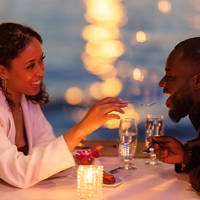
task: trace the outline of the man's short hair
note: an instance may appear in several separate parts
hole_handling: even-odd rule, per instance
[[[183,41],[177,44],[174,49],[176,53],[177,52],[180,52],[181,54],[180,58],[186,61],[187,62],[192,63],[188,66],[192,66],[192,64],[196,68],[197,72],[200,72],[200,37],[193,37],[195,38],[190,38]]]

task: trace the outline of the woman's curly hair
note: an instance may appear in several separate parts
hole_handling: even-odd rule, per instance
[[[37,39],[42,45],[42,39],[40,35],[30,27],[15,23],[7,22],[9,23],[1,23],[0,26],[0,65],[2,65],[8,69],[9,70],[11,66],[10,65],[12,60],[17,57],[26,47],[31,41],[33,38]],[[37,95],[34,96],[26,95],[26,98],[34,103],[45,104],[49,102],[49,97],[47,92],[46,91],[45,86],[43,82],[41,82],[40,91]],[[13,102],[9,99],[7,93],[6,95],[6,91],[3,90],[2,83],[2,79],[0,79],[0,86],[2,89],[7,99],[9,106],[13,105]]]

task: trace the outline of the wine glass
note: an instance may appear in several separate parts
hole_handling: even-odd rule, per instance
[[[156,165],[160,163],[157,159],[156,156],[156,154],[154,152],[154,148],[150,146],[148,139],[151,136],[163,136],[164,134],[164,117],[162,115],[158,117],[155,117],[148,114],[146,118],[145,129],[145,152],[149,153],[150,155],[150,160],[145,162],[147,163],[145,164]]]
[[[123,162],[124,166],[123,165],[123,169],[129,170],[130,169],[135,169],[136,167],[131,162],[135,154],[137,143],[137,134],[138,132],[137,127],[137,123],[136,119],[132,118],[123,118],[122,120],[121,118],[119,129],[119,140],[120,138],[118,153],[120,158]]]

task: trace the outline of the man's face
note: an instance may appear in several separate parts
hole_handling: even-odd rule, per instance
[[[189,82],[194,74],[193,70],[192,69],[188,64],[186,61],[183,61],[181,53],[174,50],[169,54],[166,64],[165,71],[166,75],[160,80],[159,85],[161,87],[163,87],[163,92],[166,96],[170,96],[169,97],[166,102],[167,107],[169,107],[169,115],[171,119],[175,122],[177,122],[188,114],[192,104],[192,97],[191,92],[192,88],[190,86]]]

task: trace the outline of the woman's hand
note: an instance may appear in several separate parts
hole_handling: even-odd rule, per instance
[[[184,148],[182,143],[175,138],[170,136],[162,136],[158,137],[151,137],[150,136],[149,141],[154,149],[155,154],[156,152],[156,157],[163,162],[171,164],[183,163],[184,159]]]
[[[79,124],[82,128],[83,130],[83,134],[85,134],[85,136],[93,132],[105,124],[106,121],[113,119],[120,119],[119,115],[110,112],[115,111],[123,114],[124,112],[122,108],[126,107],[129,104],[123,102],[121,99],[117,98],[108,97],[95,103],[89,110],[83,119]]]
[[[113,111],[115,111],[119,113],[124,113],[123,108],[127,106],[127,103],[123,103],[122,99],[108,97],[95,103],[89,110],[81,122],[77,124],[65,133],[63,135],[65,141],[70,151],[74,151],[73,150],[80,141],[86,136],[93,132],[99,128],[104,125],[105,122],[111,119],[120,119],[119,115],[117,114],[110,113]]]

